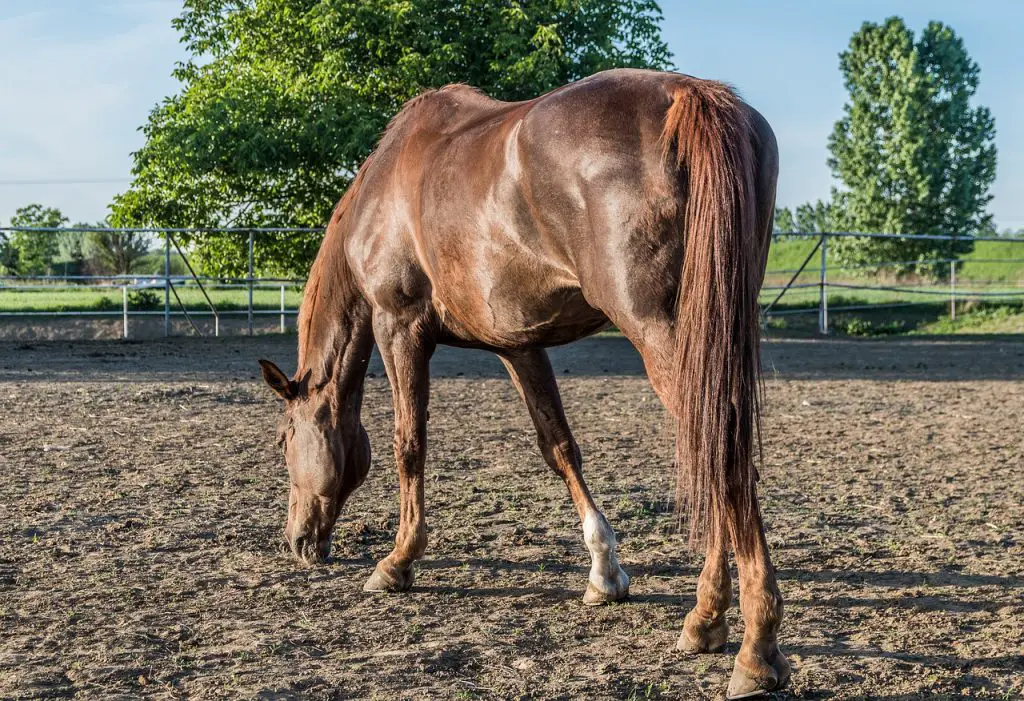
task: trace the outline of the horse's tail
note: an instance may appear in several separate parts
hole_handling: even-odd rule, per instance
[[[761,383],[758,294],[763,275],[763,249],[756,211],[755,142],[748,109],[730,88],[722,84],[689,78],[674,90],[664,124],[663,143],[667,157],[675,145],[676,164],[686,201],[684,213],[685,243],[675,325],[674,406],[677,416],[677,510],[688,518],[692,546],[713,534],[725,536],[727,528],[735,538],[758,537],[758,531],[744,527],[756,512],[757,453],[760,449],[760,405]]]

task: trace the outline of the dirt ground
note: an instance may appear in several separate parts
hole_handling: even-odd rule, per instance
[[[372,366],[363,418],[375,450],[371,477],[345,509],[329,565],[306,570],[280,551],[287,478],[272,436],[280,406],[255,377],[258,356],[294,367],[294,336],[249,339],[3,343],[0,354],[0,698],[179,698],[575,699],[720,698],[744,627],[736,610],[728,654],[687,658],[672,649],[693,598],[701,558],[686,553],[671,514],[671,431],[635,354],[620,337],[600,337],[552,352],[568,413],[585,457],[588,481],[619,535],[624,566],[633,578],[629,602],[593,609],[582,606],[588,559],[569,496],[541,460],[526,411],[494,358],[479,352],[441,350],[433,365],[427,497],[430,544],[412,592],[400,595],[364,595],[360,586],[391,546],[399,506],[392,458],[390,392],[378,362]],[[787,612],[780,639],[794,667],[791,687],[778,698],[822,699],[1021,698],[1024,684],[1024,341],[887,340],[883,341],[773,341],[766,344],[767,390],[763,503]]]

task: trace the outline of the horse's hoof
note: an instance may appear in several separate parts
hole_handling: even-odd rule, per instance
[[[583,603],[588,606],[597,606],[626,599],[629,595],[629,576],[620,568],[614,580],[603,584],[600,588],[589,581],[583,599]]]
[[[781,652],[776,651],[770,664],[758,663],[754,668],[741,663],[738,657],[727,691],[727,699],[732,700],[756,698],[780,690],[788,683],[790,675],[790,665]]]
[[[710,621],[701,619],[697,616],[695,611],[691,611],[684,621],[684,626],[676,645],[676,649],[686,654],[719,653],[723,651],[728,639],[729,627],[724,615]]]
[[[412,567],[403,572],[383,568],[379,563],[363,587],[364,592],[404,592],[411,588],[414,580],[414,572]]]

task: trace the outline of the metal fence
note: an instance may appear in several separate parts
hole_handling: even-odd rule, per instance
[[[104,309],[56,311],[50,310],[18,311],[0,310],[0,318],[59,317],[121,317],[122,338],[129,338],[131,333],[130,317],[163,317],[163,336],[171,336],[172,318],[183,317],[196,334],[203,335],[195,321],[202,317],[213,318],[213,335],[220,336],[222,317],[246,315],[248,335],[254,335],[256,316],[278,316],[280,333],[287,331],[287,318],[298,314],[298,308],[286,305],[286,289],[304,285],[305,278],[256,277],[254,255],[258,237],[278,234],[319,233],[324,229],[289,227],[250,229],[233,227],[108,229],[73,227],[48,228],[42,227],[0,227],[0,232],[24,232],[36,235],[56,235],[62,233],[89,233],[99,231],[147,234],[162,242],[164,264],[162,274],[155,275],[10,275],[0,276],[0,292],[12,292],[86,290],[93,291],[107,289],[121,291],[121,306],[120,310]],[[235,233],[247,236],[247,275],[242,278],[204,276],[197,273],[178,240],[180,234]],[[247,301],[245,310],[219,309],[210,296],[209,291],[226,289],[246,291]],[[130,293],[143,290],[163,290],[163,310],[130,309],[129,301]],[[280,290],[280,306],[272,310],[255,308],[254,293],[265,289]],[[202,295],[206,308],[201,310],[190,309],[181,297],[181,290],[195,286]],[[189,274],[172,274],[172,250],[178,253]]]
[[[0,319],[43,317],[94,317],[121,318],[121,337],[131,337],[133,317],[162,318],[164,336],[172,335],[172,321],[183,317],[195,333],[202,335],[197,319],[213,320],[213,335],[221,335],[221,317],[245,317],[247,334],[253,335],[257,317],[278,317],[278,330],[286,332],[288,319],[298,314],[298,305],[287,304],[286,291],[300,289],[305,279],[255,276],[254,253],[262,237],[298,233],[320,233],[321,229],[283,227],[258,229],[224,228],[173,228],[113,229],[151,235],[162,245],[163,272],[153,275],[74,275],[0,276],[0,293],[43,291],[120,291],[120,308],[69,310],[0,310]],[[766,319],[791,315],[817,314],[819,333],[829,333],[829,314],[903,307],[948,300],[950,316],[955,319],[958,305],[968,300],[1024,301],[1024,238],[974,237],[974,242],[989,241],[1019,246],[1020,257],[969,260],[973,266],[987,263],[1020,264],[1022,273],[996,291],[983,282],[958,280],[958,271],[967,261],[947,257],[928,260],[896,260],[864,265],[835,266],[829,262],[829,240],[848,237],[957,242],[964,238],[942,235],[908,235],[831,232],[808,234],[777,234],[775,238],[810,239],[816,242],[796,269],[769,269],[766,273],[769,282],[762,287],[763,313]],[[239,279],[198,275],[178,239],[182,233],[232,232],[247,237],[247,275]],[[887,284],[865,278],[863,273],[879,273],[885,270],[917,265],[948,266],[947,281]],[[853,294],[887,293],[892,300],[830,306],[829,295],[838,292]],[[131,309],[131,294],[141,290],[162,292],[162,309]],[[212,290],[242,292],[247,299],[243,309],[219,307],[210,296]],[[87,233],[98,229],[0,227],[0,232],[29,232],[35,235],[55,235],[62,232]],[[254,294],[264,290],[279,291],[279,303],[273,308],[254,304]],[[181,299],[182,290],[198,291],[203,299],[199,309]],[[172,274],[172,252],[177,252],[188,274]],[[788,276],[786,284],[771,284],[772,277]]]
[[[1024,239],[1009,237],[958,237],[950,235],[917,235],[844,232],[774,234],[773,239],[813,239],[815,243],[799,267],[791,270],[767,270],[766,275],[792,274],[784,285],[765,284],[761,293],[778,293],[761,309],[764,317],[807,314],[818,314],[818,333],[828,335],[830,327],[829,314],[833,313],[902,308],[948,300],[950,318],[956,320],[958,304],[969,301],[992,300],[1003,302],[1024,302]],[[907,241],[964,242],[993,242],[1005,246],[1019,246],[1019,255],[993,259],[974,258],[967,260],[955,257],[906,260],[893,260],[855,265],[829,265],[829,241],[842,238],[885,239]],[[911,268],[927,266],[948,271],[945,282],[926,280],[913,284],[890,284],[830,281],[829,274],[842,272],[857,278],[867,273],[880,273],[886,270]],[[1021,266],[1015,280],[1005,282],[1004,289],[993,291],[989,282],[976,280],[958,283],[958,270],[967,263],[974,265],[1005,264]],[[905,300],[829,306],[829,291],[849,291],[853,293],[889,293]],[[775,309],[785,296],[801,290],[816,292],[816,304],[799,304],[787,309]],[[817,279],[812,282],[798,282],[801,276],[816,271]]]

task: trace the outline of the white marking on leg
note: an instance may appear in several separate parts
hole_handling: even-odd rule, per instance
[[[583,524],[584,539],[592,558],[592,565],[588,581],[599,591],[612,598],[618,598],[628,589],[629,578],[620,567],[616,552],[617,546],[615,534],[603,514],[595,510],[590,510],[584,519]]]

